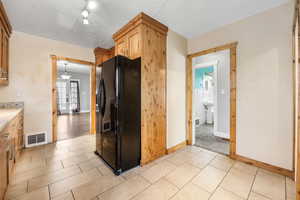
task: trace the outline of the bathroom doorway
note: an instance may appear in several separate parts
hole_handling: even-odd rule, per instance
[[[236,51],[237,43],[228,44],[188,55],[187,78],[187,143],[191,145],[195,145],[209,150],[228,155],[233,158],[235,158],[236,152]]]

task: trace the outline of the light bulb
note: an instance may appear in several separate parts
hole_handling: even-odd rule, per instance
[[[92,0],[90,0],[87,5],[87,8],[91,10],[95,9],[97,6],[97,5],[96,1]]]
[[[83,23],[84,25],[88,25],[89,23],[88,19],[87,18],[83,18]]]
[[[84,9],[81,14],[84,18],[87,18],[89,14],[88,10]]]

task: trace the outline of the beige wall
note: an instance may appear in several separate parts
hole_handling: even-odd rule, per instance
[[[187,45],[187,41],[185,38],[170,30],[169,29],[167,40],[167,148],[174,146],[186,140],[186,130],[185,121],[186,117],[185,108],[185,98],[186,94],[185,89],[185,69],[186,63]]]
[[[237,64],[237,154],[274,165],[288,169],[292,169],[293,163],[293,112],[292,59],[292,39],[293,3],[289,3],[224,27],[196,38],[188,39],[188,52],[191,53],[221,45],[235,41],[239,41],[237,52],[238,63]]]
[[[93,50],[91,49],[83,48],[66,43],[43,38],[19,32],[13,32],[10,44],[10,83],[8,87],[0,87],[0,102],[17,101],[25,101],[25,121],[24,123],[25,133],[47,132],[48,136],[48,142],[52,139],[51,129],[51,62],[50,55],[55,55],[68,57],[90,61],[94,61]]]

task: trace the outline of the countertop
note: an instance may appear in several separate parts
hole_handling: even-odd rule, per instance
[[[4,109],[0,109],[0,132],[5,128],[7,124],[23,110],[22,108],[2,108]]]

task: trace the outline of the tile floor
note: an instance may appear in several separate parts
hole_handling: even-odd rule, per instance
[[[229,145],[229,141],[223,139],[219,137],[214,136],[213,131],[213,125],[205,124],[203,124],[195,128],[195,145],[212,151],[224,154],[229,155],[229,149],[230,149]]]
[[[16,166],[15,172],[8,190],[6,199],[13,200],[95,200],[151,200],[209,200],[295,200],[294,182],[289,178],[276,174],[239,162],[234,161],[224,156],[197,147],[191,146],[161,158],[143,167],[138,167],[118,176],[114,176],[108,167],[93,153],[95,146],[95,136],[84,136],[73,139],[60,141],[56,144],[51,144],[44,146],[25,150]]]

